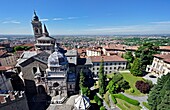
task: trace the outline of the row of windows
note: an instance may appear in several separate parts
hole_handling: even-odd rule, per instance
[[[112,70],[112,67],[109,68],[107,67],[103,69],[107,70],[109,69]],[[119,68],[123,68],[124,70],[124,67],[118,67]],[[113,67],[115,68],[113,69],[117,69],[117,67]],[[95,68],[92,69],[95,70]],[[99,68],[96,69],[99,70]]]
[[[125,62],[121,63],[120,62],[118,63],[114,62],[116,63],[104,63],[104,65],[125,65]],[[94,63],[94,65],[99,66],[101,64],[99,63]]]

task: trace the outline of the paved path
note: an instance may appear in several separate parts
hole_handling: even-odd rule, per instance
[[[109,103],[110,101],[111,110],[120,110],[113,102],[111,98],[111,95],[109,95]]]
[[[67,101],[66,104],[67,105],[74,105],[74,101],[76,97],[77,99],[78,95],[72,95],[74,96],[70,96]]]

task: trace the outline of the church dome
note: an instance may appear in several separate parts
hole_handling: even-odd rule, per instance
[[[63,65],[67,64],[67,60],[65,56],[60,52],[59,53],[58,48],[57,50],[55,46],[55,52],[54,52],[49,56],[48,61],[48,65],[51,66],[49,65],[53,66],[58,65]]]

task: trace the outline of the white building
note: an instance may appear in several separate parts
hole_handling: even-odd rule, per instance
[[[105,74],[106,74],[118,71],[118,70],[122,70],[126,69],[126,67],[127,61],[124,59],[116,55],[112,55],[114,56],[91,56],[90,58],[93,65],[91,69],[91,70],[93,74],[93,75],[97,77],[99,72],[100,64],[100,63],[103,58],[104,64],[104,68]]]
[[[158,55],[154,55],[154,59],[153,60],[152,65],[147,65],[146,71],[148,72],[155,73],[161,76],[162,75],[164,74],[165,75],[170,72],[170,54],[164,55],[158,54],[160,55],[156,54]]]

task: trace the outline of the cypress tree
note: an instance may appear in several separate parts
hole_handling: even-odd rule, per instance
[[[99,87],[99,94],[102,95],[105,93],[105,80],[106,78],[104,72],[104,62],[102,58],[100,65],[99,74],[99,81],[98,79]]]

